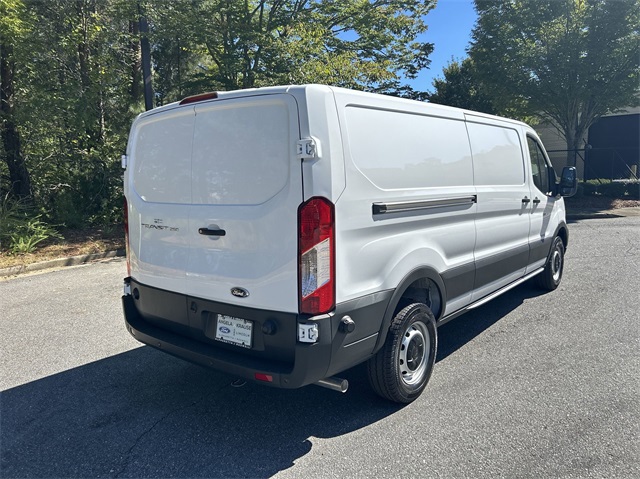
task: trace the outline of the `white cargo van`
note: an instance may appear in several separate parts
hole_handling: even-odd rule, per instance
[[[178,357],[249,380],[284,388],[295,388],[314,383],[344,392],[348,384],[334,375],[367,360],[370,383],[379,395],[404,404],[417,398],[429,380],[436,357],[437,326],[535,276],[542,288],[555,289],[561,280],[568,237],[563,199],[576,191],[575,169],[566,169],[559,184],[536,132],[523,123],[460,109],[318,85],[276,87],[200,95],[141,114],[133,124],[124,161],[127,222],[128,269],[123,300],[127,329],[137,340]]]

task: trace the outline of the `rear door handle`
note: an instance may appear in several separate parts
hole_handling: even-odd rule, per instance
[[[523,205],[524,204],[528,204],[531,200],[529,198],[525,196],[522,200]]]
[[[224,236],[226,235],[226,231],[222,229],[199,228],[198,232],[202,235],[213,236]]]

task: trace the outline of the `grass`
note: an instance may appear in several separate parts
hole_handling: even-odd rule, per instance
[[[93,229],[88,231],[78,230],[62,230],[60,238],[51,238],[38,244],[34,252],[22,254],[11,254],[4,251],[0,252],[0,269],[15,266],[34,263],[58,258],[98,253],[124,248],[124,228],[121,224],[100,229]]]

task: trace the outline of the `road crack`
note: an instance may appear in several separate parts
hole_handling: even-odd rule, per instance
[[[145,436],[149,435],[158,425],[173,415],[180,412],[193,407],[202,402],[207,397],[203,395],[198,400],[194,401],[189,404],[173,409],[157,420],[149,427],[140,434],[135,440],[132,446],[125,452],[125,463],[113,477],[118,478],[127,470],[131,462],[133,452],[137,446]]]

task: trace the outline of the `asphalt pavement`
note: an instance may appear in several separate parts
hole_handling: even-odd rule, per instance
[[[0,281],[0,477],[238,477],[321,478],[332,477],[504,477],[623,478],[640,477],[640,294],[640,217],[583,219],[571,222],[564,280],[555,292],[543,294],[531,284],[523,284],[498,299],[439,328],[439,359],[425,394],[404,408],[381,400],[369,390],[362,366],[343,374],[352,384],[346,395],[313,386],[295,390],[279,390],[252,383],[234,388],[233,377],[196,366],[137,343],[125,330],[120,305],[124,260],[120,258]]]

